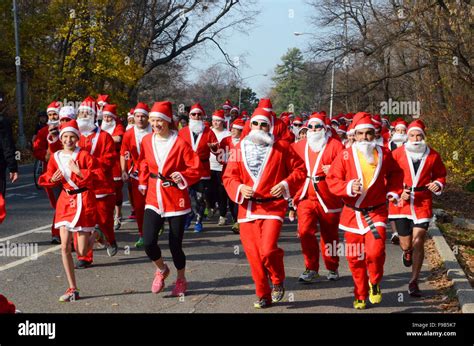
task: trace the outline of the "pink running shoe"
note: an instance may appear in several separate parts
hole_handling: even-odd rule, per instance
[[[166,268],[163,274],[159,269],[156,270],[155,277],[153,281],[151,291],[156,294],[160,292],[164,289],[165,285],[164,281],[168,276],[170,272],[170,271],[167,265],[165,263]]]
[[[172,291],[172,295],[176,297],[178,297],[182,295],[185,295],[187,288],[187,281],[184,279],[177,279],[175,283],[174,282],[175,286]]]

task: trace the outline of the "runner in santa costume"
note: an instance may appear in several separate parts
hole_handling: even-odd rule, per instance
[[[236,147],[241,152],[228,162],[223,178],[224,185],[230,198],[239,205],[238,218],[240,225],[240,237],[251,268],[252,276],[256,286],[256,294],[259,299],[254,305],[255,308],[264,308],[284,298],[284,282],[285,276],[283,258],[284,253],[277,243],[288,204],[287,200],[294,195],[306,176],[304,163],[286,141],[275,141],[271,131],[272,113],[257,107],[251,118],[251,131]],[[269,284],[269,278],[273,285],[272,289]]]
[[[375,127],[376,140],[375,138],[375,140],[378,145],[388,148],[388,145],[390,134],[384,123],[381,118],[380,114],[376,114],[372,116],[372,121]]]
[[[155,102],[150,113],[150,121],[154,132],[144,137],[139,159],[140,163],[139,188],[146,196],[146,203],[144,221],[144,247],[149,258],[157,267],[151,290],[154,294],[161,292],[165,286],[164,282],[170,271],[168,267],[163,260],[161,250],[157,243],[159,231],[167,218],[169,225],[169,247],[177,273],[177,279],[171,295],[178,296],[185,294],[187,287],[185,276],[185,270],[186,258],[182,248],[182,244],[186,216],[191,210],[191,204],[188,191],[188,187],[198,182],[200,178],[201,164],[199,157],[188,144],[180,137],[175,129],[172,119],[172,108],[170,102]]]
[[[222,106],[222,108],[224,112],[225,124],[225,128],[228,129],[229,129],[232,122],[233,121],[231,116],[230,112],[233,106],[232,107],[231,101],[227,99]]]
[[[74,270],[74,264],[71,252],[71,239],[73,233],[77,238],[75,249],[78,256],[86,255],[89,247],[94,243],[90,241],[90,235],[96,224],[96,199],[94,191],[89,188],[93,183],[99,170],[98,162],[86,151],[76,146],[79,140],[80,134],[77,122],[74,120],[61,124],[59,136],[64,148],[54,153],[47,166],[47,170],[39,179],[39,184],[47,187],[61,186],[63,190],[60,194],[57,202],[55,216],[55,227],[60,229],[62,259],[69,286],[64,295],[58,299],[62,302],[69,302],[79,298],[79,292],[77,288]]]
[[[124,183],[122,179],[120,161],[120,152],[122,140],[125,130],[124,126],[117,119],[117,106],[114,104],[106,104],[102,109],[103,120],[100,128],[111,135],[115,143],[116,155],[115,163],[112,171],[114,183],[116,200],[115,205],[114,230],[119,230],[121,226],[123,195],[122,191]]]
[[[132,108],[127,114],[127,125],[125,130],[127,131],[134,126],[134,108]]]
[[[103,113],[102,113],[105,106],[108,104],[109,100],[109,95],[104,95],[98,94],[97,99],[97,120],[100,127],[103,120]]]
[[[218,161],[218,155],[210,155],[210,163],[211,175],[210,184],[208,192],[209,200],[208,218],[212,217],[211,211],[215,208],[216,203],[218,204],[219,216],[218,226],[224,226],[228,220],[226,218],[228,202],[228,197],[226,192],[222,183],[222,174],[223,164]],[[212,116],[212,127],[211,129],[215,134],[219,144],[227,137],[231,137],[231,132],[224,128],[224,114],[223,110],[216,110]]]
[[[295,117],[291,125],[291,130],[293,133],[295,137],[295,140],[297,137],[300,129],[303,125],[303,119],[300,117]]]
[[[292,145],[295,150],[306,165],[306,180],[296,194],[293,199],[297,211],[298,221],[298,231],[305,263],[306,270],[299,277],[300,282],[311,283],[319,277],[319,247],[316,236],[318,229],[318,222],[320,229],[320,239],[322,255],[326,268],[329,272],[327,276],[328,280],[339,280],[338,268],[339,260],[336,249],[339,242],[338,229],[340,214],[342,210],[342,202],[340,198],[333,195],[329,190],[325,179],[331,164],[336,157],[343,149],[341,142],[330,137],[325,127],[326,116],[319,113],[313,113],[308,122],[308,136],[306,140],[300,141]]]
[[[235,155],[237,155],[237,145],[240,141],[241,134],[244,127],[245,123],[243,119],[236,119],[231,126],[231,136],[226,137],[221,140],[219,147],[219,154],[216,156],[220,163],[221,162],[223,166],[222,170],[222,174],[224,174],[226,168],[229,160],[235,160]],[[237,217],[238,205],[231,200],[228,195],[228,201],[229,209],[231,213],[233,221],[232,231],[237,234],[239,233],[239,225]]]
[[[441,195],[445,185],[447,172],[439,153],[425,143],[425,124],[420,120],[415,120],[408,127],[408,140],[405,144],[393,151],[393,157],[404,172],[404,189],[398,206],[389,206],[389,218],[395,221],[403,253],[402,262],[407,267],[412,266],[412,275],[408,287],[408,292],[411,296],[420,297],[421,293],[418,284],[419,275],[424,258],[424,244],[429,222],[433,216],[432,209],[432,194]]]
[[[92,97],[88,96],[81,104],[78,108],[77,121],[81,135],[78,144],[80,148],[90,153],[98,162],[100,173],[93,182],[91,189],[95,193],[96,199],[96,208],[98,229],[105,237],[108,256],[113,256],[117,253],[118,247],[115,238],[114,226],[115,192],[115,184],[113,178],[113,168],[117,159],[115,144],[111,135],[100,128],[96,126],[97,109],[95,101]],[[86,256],[78,256],[78,260],[76,268],[80,269],[89,267],[93,261],[93,249],[91,247]],[[77,239],[75,235],[74,239],[76,245]]]
[[[275,137],[275,141],[282,140],[286,141],[289,145],[295,141],[295,136],[292,131],[288,127],[288,125],[284,123],[281,119],[276,117],[275,113],[273,111],[271,100],[268,98],[261,98],[257,107],[257,108],[261,108],[266,111],[271,113],[271,122],[270,133]],[[245,137],[249,133],[251,129],[250,124],[250,119],[245,124],[241,139]]]
[[[148,134],[152,132],[152,128],[148,120],[149,112],[149,108],[147,104],[139,102],[134,109],[134,126],[125,132],[121,146],[120,161],[123,181],[127,181],[130,188],[129,192],[130,200],[133,200],[133,205],[139,233],[139,238],[135,244],[137,248],[143,247],[143,223],[145,204],[145,199],[143,195],[139,190],[139,157],[141,150],[141,144],[144,137]]]
[[[360,112],[354,118],[354,126],[356,142],[349,148],[343,150],[332,163],[326,178],[329,189],[335,195],[343,198],[344,205],[341,215],[339,228],[345,232],[347,255],[355,286],[354,292],[355,296],[354,309],[365,309],[367,295],[372,304],[380,303],[382,299],[380,284],[383,274],[383,267],[385,259],[385,234],[388,211],[386,200],[397,201],[402,191],[403,174],[387,149],[375,144],[375,127],[368,113]]]
[[[196,197],[196,208],[197,220],[194,228],[194,232],[201,232],[203,229],[202,222],[206,205],[206,198],[209,187],[211,173],[210,170],[210,152],[217,153],[219,143],[217,137],[210,128],[205,126],[202,119],[205,117],[205,111],[199,103],[195,103],[190,109],[189,126],[181,129],[178,134],[186,142],[192,147],[193,151],[197,153],[201,161],[201,179],[189,188]],[[190,213],[185,226],[189,227],[194,215]]]
[[[33,154],[37,160],[44,161],[43,172],[45,172],[47,167],[47,163],[50,159],[51,155],[62,148],[62,144],[59,138],[59,125],[75,118],[75,112],[73,107],[64,107],[60,108],[60,102],[54,101],[47,107],[48,121],[48,126],[43,127],[38,133],[33,143]],[[51,206],[54,210],[56,207],[56,201],[61,191],[60,187],[45,187],[46,192]],[[60,244],[60,238],[59,229],[54,228],[55,223],[53,218],[51,231],[52,237],[51,244]]]
[[[131,183],[129,183],[127,178],[126,183],[127,181],[127,187],[129,200],[131,208],[131,213],[128,218],[129,219],[136,219],[134,208],[132,192],[131,187]],[[125,129],[125,132],[134,127],[134,109],[132,108],[127,114],[127,125]],[[126,171],[128,172],[130,168],[128,165]],[[131,161],[127,161],[127,165],[129,162]]]
[[[401,118],[399,118],[394,122],[392,124],[394,128],[394,132],[388,144],[389,150],[393,151],[397,148],[403,145],[407,140],[407,131],[408,123]],[[399,236],[396,228],[396,224],[393,219],[390,219],[391,228],[392,230],[391,243],[395,245],[399,245]]]

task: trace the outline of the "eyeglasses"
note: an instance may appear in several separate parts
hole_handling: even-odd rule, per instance
[[[298,123],[293,123],[293,126],[298,127],[300,127],[304,124]]]
[[[321,124],[315,125],[308,124],[310,125],[306,126],[310,129],[320,129],[324,128],[324,125],[319,125]]]
[[[262,127],[265,128],[269,126],[270,125],[266,122],[251,121],[253,122],[251,124],[254,126]]]

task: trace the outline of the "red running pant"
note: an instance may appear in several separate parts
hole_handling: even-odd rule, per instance
[[[260,219],[250,222],[240,223],[240,237],[251,269],[252,277],[256,287],[256,295],[260,298],[271,299],[271,288],[268,280],[270,279],[274,285],[282,284],[284,280],[285,276],[283,259],[284,253],[283,249],[279,248],[277,242],[279,237],[282,224],[281,220],[265,219]]]
[[[386,232],[385,227],[375,227],[382,238],[376,240],[371,230],[363,235],[349,232],[345,232],[345,252],[353,278],[354,284],[354,291],[355,299],[366,300],[369,290],[368,280],[373,284],[377,284],[381,282],[383,275],[383,268],[385,260],[385,248]]]
[[[333,271],[337,270],[339,265],[339,258],[337,255],[337,245],[339,242],[338,229],[340,213],[325,213],[319,201],[307,199],[300,202],[297,207],[298,225],[298,231],[299,235],[306,268],[310,270],[319,271],[319,245],[316,237],[318,220],[320,227],[320,244],[323,258],[326,268]]]
[[[96,199],[97,217],[97,223],[100,229],[104,234],[108,242],[111,243],[115,241],[114,220],[114,216],[115,202],[116,198],[115,195],[108,195],[101,198]],[[81,257],[77,256],[79,260],[84,260],[89,262],[93,262],[93,249],[90,249],[86,256]],[[77,249],[77,234],[75,231],[74,236],[74,245]]]

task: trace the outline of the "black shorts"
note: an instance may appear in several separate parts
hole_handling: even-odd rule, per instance
[[[391,220],[395,222],[397,232],[398,232],[399,236],[408,236],[412,235],[413,231],[413,227],[422,228],[426,230],[427,230],[429,226],[429,222],[425,222],[416,224],[414,224],[413,220],[411,220],[407,218],[396,218],[398,219],[393,219]]]

